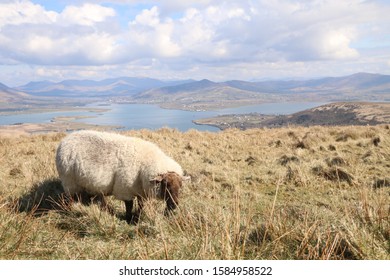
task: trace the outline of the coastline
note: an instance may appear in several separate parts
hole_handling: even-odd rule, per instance
[[[222,130],[233,128],[237,128],[243,130],[253,128],[261,128],[266,127],[271,128],[293,126],[334,126],[357,125],[378,125],[390,123],[390,103],[386,102],[336,102],[309,109],[290,114],[271,115],[255,113],[245,114],[231,114],[221,115],[213,117],[194,120],[193,123],[199,125],[207,125],[216,127]]]
[[[7,116],[11,115],[28,114],[44,113],[59,112],[84,112],[101,113],[109,111],[109,109],[97,108],[92,108],[94,107],[89,108],[78,106],[73,107],[71,106],[68,106],[64,107],[57,107],[59,108],[52,107],[42,108],[36,107],[17,109],[8,109],[6,108],[2,110],[0,110],[0,116]]]
[[[76,122],[76,120],[90,118],[89,116],[65,116],[63,117],[57,117],[53,118],[50,122],[46,123],[20,123],[8,125],[4,125],[0,126],[0,137],[15,137],[26,136],[36,134],[56,133],[61,132],[65,133],[70,131],[87,129],[100,130],[117,130],[123,128],[122,126],[98,125],[90,124],[82,122]]]
[[[275,117],[275,115],[270,115],[258,113],[251,113],[247,114],[232,114],[220,115],[213,117],[201,119],[193,120],[192,122],[197,125],[205,125],[212,126],[218,128],[222,130],[233,128],[245,129],[252,125],[253,126],[259,123],[259,122],[263,122],[271,119]]]
[[[243,130],[253,128],[271,127],[270,128],[294,125],[303,126],[323,125],[327,126],[332,125],[373,125],[390,123],[390,103],[384,102],[334,102],[304,110],[291,114],[238,113],[233,110],[234,113],[229,114],[225,114],[202,118],[197,118],[195,114],[188,117],[188,121],[197,126],[207,126],[219,131],[231,128],[237,128]],[[0,125],[0,136],[7,135],[28,135],[40,133],[63,132],[84,129],[109,130],[125,129],[124,123],[106,125],[94,124],[89,124],[88,121],[82,122],[79,120],[98,117],[98,113],[102,114],[111,110],[107,108],[96,108],[97,105],[90,104],[91,107],[73,107],[51,108],[50,112],[64,112],[64,115],[52,114],[46,119],[38,119],[31,118],[31,123],[25,118],[20,118],[20,123],[16,117],[14,122],[10,122],[6,120],[3,125]],[[70,116],[66,115],[65,112],[71,113],[80,112],[80,115]],[[174,108],[164,108],[163,104],[152,104],[166,110]],[[95,113],[95,115],[83,115],[82,112],[87,113]],[[34,112],[45,113],[36,108]],[[174,109],[180,111],[188,111],[183,109]],[[12,116],[16,114],[8,114]]]

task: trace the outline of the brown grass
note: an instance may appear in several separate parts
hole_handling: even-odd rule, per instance
[[[230,130],[217,133],[201,132],[194,130],[184,133],[167,128],[156,131],[143,130],[122,132],[127,135],[137,136],[156,143],[181,164],[193,180],[184,186],[178,211],[172,217],[163,217],[163,202],[149,201],[138,225],[129,225],[123,220],[124,206],[118,200],[108,199],[116,214],[111,215],[95,205],[73,204],[69,210],[64,200],[54,161],[56,147],[65,134],[50,134],[0,139],[0,259],[390,259],[390,196],[388,172],[390,168],[390,130],[384,126],[370,127],[328,127],[261,129],[244,131]]]

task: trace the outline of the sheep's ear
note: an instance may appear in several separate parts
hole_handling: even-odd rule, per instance
[[[150,179],[149,180],[150,183],[161,183],[162,179],[163,181],[163,176],[159,175],[155,177]]]

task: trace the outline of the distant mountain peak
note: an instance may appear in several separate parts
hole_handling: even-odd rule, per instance
[[[365,76],[369,77],[380,76],[386,76],[384,75],[374,73],[360,72],[359,72],[351,75],[350,76],[358,77]]]
[[[51,82],[45,81],[31,82],[25,85],[14,88],[36,96],[50,96],[73,97],[88,97],[111,96],[122,96],[126,95],[130,96],[144,91],[149,89],[172,85],[178,85],[189,82],[187,81],[174,81],[166,82],[156,79],[145,77],[123,77],[111,78],[97,81],[93,80],[72,79],[59,82]]]
[[[352,96],[356,99],[365,98],[371,99],[373,95],[381,95],[379,100],[387,100],[390,88],[390,75],[385,75],[360,72],[348,76],[338,77],[327,77],[315,79],[285,80],[268,80],[256,82],[233,80],[222,82],[215,82],[208,79],[194,80],[164,81],[146,77],[125,77],[111,78],[97,81],[91,80],[65,80],[61,82],[39,81],[30,83],[12,89],[18,91],[22,91],[35,96],[82,97],[104,97],[125,96],[132,99],[152,101],[161,100],[165,102],[171,98],[177,100],[186,98],[195,102],[200,95],[210,95],[210,98],[230,98],[240,100],[244,98],[260,100],[267,99],[271,95],[287,95],[291,98],[296,98],[297,94],[317,94],[316,98],[343,100],[342,95],[346,100]],[[6,90],[10,89],[4,85],[0,84],[0,89]]]
[[[203,79],[197,82],[202,83],[207,83],[214,84],[216,83],[208,79]]]

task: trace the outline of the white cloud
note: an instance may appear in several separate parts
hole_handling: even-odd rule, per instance
[[[173,20],[168,18],[164,20],[160,19],[159,10],[155,5],[153,8],[143,10],[135,19],[129,23],[129,30],[127,34],[128,42],[133,48],[140,49],[135,51],[145,57],[161,57],[161,58],[178,56],[180,53],[180,47],[172,41],[172,33],[174,29],[174,24]],[[133,54],[128,57],[135,58]]]
[[[386,49],[389,45],[390,15],[390,5],[375,1],[345,0],[316,0],[312,1],[286,0],[235,0],[231,1],[215,0],[156,1],[112,0],[66,1],[67,5],[61,10],[51,11],[40,5],[34,4],[34,0],[0,2],[0,64],[25,64],[48,68],[55,67],[101,67],[100,75],[109,68],[113,72],[121,68],[135,73],[145,71],[160,72],[161,76],[183,75],[187,73],[192,76],[197,70],[201,76],[206,68],[211,75],[217,76],[228,73],[240,72],[255,76],[261,74],[268,68],[287,76],[286,72],[297,73],[292,69],[282,67],[300,67],[300,73],[308,73],[320,65],[339,65],[336,70],[356,63],[380,61],[379,56],[383,62],[380,69],[384,69],[390,57]],[[135,10],[142,1],[142,8],[133,17],[125,18],[127,9]],[[365,50],[372,49],[372,53]]]
[[[41,35],[34,35],[28,40],[28,44],[26,46],[26,50],[27,50],[32,53],[41,52],[49,53],[50,52],[53,50],[54,43],[52,39],[46,36]]]
[[[36,24],[49,24],[53,23],[56,19],[57,13],[45,10],[42,6],[34,4],[28,1],[14,1],[0,4],[0,28],[6,25]]]
[[[95,4],[88,4],[88,3],[81,6],[67,6],[64,10],[60,15],[60,20],[65,22],[69,24],[78,24],[83,25],[92,26],[96,23],[100,22],[104,22],[107,18],[115,16],[115,10]]]
[[[159,13],[158,8],[159,7],[155,6],[149,10],[148,9],[144,9],[140,14],[136,16],[135,20],[130,24],[134,25],[140,25],[154,27],[160,24]]]
[[[82,65],[112,63],[116,60],[115,49],[117,47],[116,40],[116,35],[108,33],[105,27],[98,27],[98,24],[107,23],[107,20],[115,15],[115,11],[111,8],[107,8],[94,4],[85,4],[81,6],[68,6],[60,13],[45,10],[42,6],[34,4],[28,1],[0,4],[0,60],[4,63],[16,63],[66,65],[78,64]]]
[[[337,28],[327,24],[323,26],[322,25],[304,28],[293,32],[288,32],[274,42],[272,48],[278,51],[285,59],[293,61],[339,60],[355,59],[359,56],[359,52],[355,49],[351,47],[351,44],[356,37],[356,29],[352,27]]]
[[[354,32],[349,32],[349,30],[335,30],[328,32],[324,32],[322,39],[319,43],[321,45],[319,53],[320,57],[327,59],[344,59],[357,58],[359,54],[357,50],[350,47],[351,42],[354,38]]]

